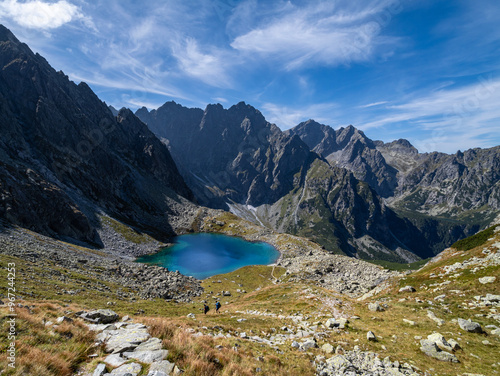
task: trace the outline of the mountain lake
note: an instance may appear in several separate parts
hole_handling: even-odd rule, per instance
[[[184,275],[192,276],[198,279],[205,279],[214,275],[227,273],[248,265],[268,265],[277,261],[280,254],[273,246],[262,242],[255,243],[246,241],[240,238],[217,234],[201,233],[178,236],[174,240],[174,245],[163,249],[155,254],[142,256],[136,259],[137,262],[156,265],[164,267],[171,271],[177,270]]]

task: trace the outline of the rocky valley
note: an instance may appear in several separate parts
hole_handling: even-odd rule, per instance
[[[86,83],[75,84],[0,24],[0,258],[5,277],[1,280],[0,309],[1,336],[0,375],[77,376],[256,375],[449,375],[490,376],[500,373],[499,353],[500,158],[500,147],[460,151],[455,154],[419,153],[406,139],[392,142],[373,141],[353,126],[337,130],[310,120],[284,132],[266,120],[259,110],[243,102],[227,108],[215,103],[202,110],[168,102],[157,109],[117,110],[101,101]],[[170,244],[176,235],[201,232],[223,234],[271,244],[281,255],[275,264],[250,266],[200,281],[166,268],[134,262],[137,256],[154,253]],[[214,302],[223,304],[219,314],[213,311]],[[203,315],[203,304],[212,308]]]

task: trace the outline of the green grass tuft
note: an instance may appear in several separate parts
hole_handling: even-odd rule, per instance
[[[467,251],[484,244],[491,238],[494,236],[494,231],[497,226],[492,226],[487,229],[467,238],[460,240],[451,245],[451,247],[456,249],[460,251]]]

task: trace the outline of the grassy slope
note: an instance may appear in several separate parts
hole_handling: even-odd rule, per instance
[[[314,375],[312,363],[316,355],[324,355],[320,349],[312,349],[306,353],[291,348],[290,343],[275,348],[237,338],[240,332],[263,337],[286,325],[295,326],[292,320],[246,313],[248,310],[286,315],[297,314],[308,315],[311,323],[333,316],[359,316],[360,320],[351,320],[348,330],[331,333],[318,344],[329,343],[350,349],[355,345],[378,352],[382,358],[388,356],[394,361],[406,362],[434,375],[460,375],[467,372],[488,375],[497,375],[500,367],[494,368],[500,348],[499,338],[491,335],[464,333],[452,319],[471,318],[484,326],[499,323],[483,315],[490,313],[490,307],[471,309],[468,305],[475,295],[498,294],[499,266],[478,270],[474,273],[467,269],[457,278],[439,275],[444,266],[475,257],[486,257],[482,249],[491,248],[500,237],[497,232],[496,239],[467,251],[445,251],[437,260],[400,280],[394,280],[388,289],[375,298],[364,301],[357,301],[309,284],[287,282],[283,269],[264,266],[246,267],[229,274],[210,278],[202,283],[207,293],[192,303],[167,303],[161,300],[123,300],[115,294],[119,286],[104,282],[103,291],[83,291],[75,296],[61,292],[81,288],[86,277],[53,266],[57,272],[42,279],[32,278],[39,273],[36,264],[13,257],[0,255],[2,271],[9,262],[15,262],[17,270],[16,286],[21,297],[16,303],[33,306],[31,315],[26,308],[17,308],[18,348],[17,367],[14,372],[6,367],[7,308],[0,308],[1,342],[0,369],[6,369],[3,375],[35,374],[40,375],[70,375],[80,366],[87,364],[93,366],[105,356],[101,348],[92,348],[92,337],[82,325],[63,325],[55,330],[43,325],[43,320],[52,320],[68,311],[107,307],[107,302],[114,302],[112,308],[121,315],[129,314],[151,326],[152,334],[163,339],[164,345],[169,351],[169,360],[173,361],[189,375],[240,375],[253,374],[260,367],[264,374],[281,375]],[[463,349],[456,352],[460,364],[444,363],[427,357],[419,351],[418,336],[425,337],[434,331],[440,332],[447,338],[459,339]],[[196,338],[187,333],[186,329],[215,334],[221,329],[233,337],[220,339],[205,336]],[[366,303],[379,299],[389,306],[385,312],[369,312]],[[432,308],[436,315],[447,322],[441,327],[427,317],[427,308]],[[495,284],[481,285],[477,279],[485,275],[498,277]],[[208,300],[212,308],[208,315],[201,314],[202,300]],[[411,285],[417,289],[417,293],[398,293],[399,287]],[[214,311],[214,296],[222,301],[221,315],[216,315]],[[373,343],[365,340],[368,329],[374,331],[379,340]],[[442,294],[446,294],[443,305],[433,298]],[[0,280],[1,291],[6,291],[6,276]],[[404,323],[403,318],[416,321],[415,327]],[[196,319],[186,318],[187,313],[195,313]],[[221,291],[230,291],[231,296],[222,296]],[[225,346],[223,351],[216,350],[217,345]],[[237,289],[244,289],[248,293],[238,293]],[[491,344],[483,345],[483,340],[488,340]],[[97,359],[87,356],[97,353]],[[283,279],[279,284],[275,284],[276,279]],[[447,280],[451,283],[437,286]],[[239,317],[247,320],[238,322]]]

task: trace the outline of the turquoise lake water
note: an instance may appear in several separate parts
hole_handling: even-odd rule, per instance
[[[135,261],[144,263],[157,265],[168,268],[171,272],[176,270],[185,275],[192,276],[198,279],[205,279],[211,276],[230,272],[247,265],[266,265],[276,262],[280,254],[273,246],[266,243],[252,243],[239,238],[216,234],[199,233],[179,236],[174,239],[175,243],[173,246],[166,248],[155,254],[140,257]]]

